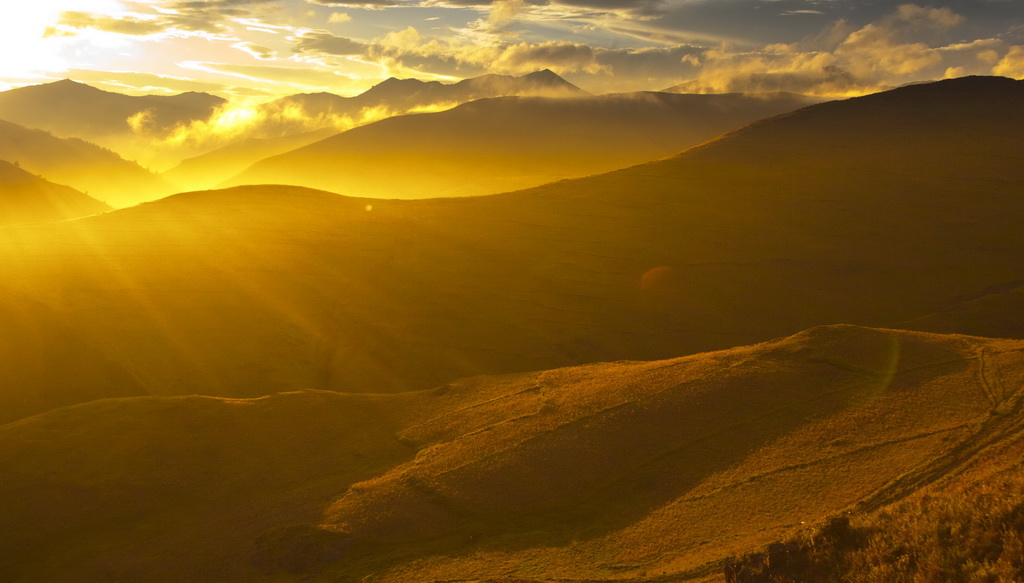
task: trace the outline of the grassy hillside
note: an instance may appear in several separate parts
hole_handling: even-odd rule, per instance
[[[350,581],[434,581],[667,580],[720,572],[720,561],[864,501],[896,501],[944,478],[989,467],[976,463],[1019,432],[1024,343],[832,325],[761,344],[665,361],[608,363],[522,374],[459,380],[430,391],[392,395],[353,395],[308,391],[250,400],[197,397],[146,397],[95,401],[0,426],[0,499],[9,510],[1,519],[2,569],[12,581],[89,580]]]
[[[756,120],[790,111],[813,102],[810,98],[784,94],[767,96],[723,95],[679,95],[641,93],[599,97],[482,99],[444,112],[394,117],[370,124],[259,163],[224,184],[291,184],[326,190],[347,195],[386,198],[423,198],[485,194],[525,188],[557,180],[609,171],[661,158]]]
[[[872,512],[856,511],[850,516],[832,516],[816,529],[799,533],[787,541],[773,543],[763,550],[728,559],[723,569],[726,580],[736,583],[813,581],[825,583],[840,582],[935,582],[984,581],[994,583],[1010,583],[1024,578],[1024,487],[1021,463],[1024,441],[1018,420],[1015,431],[976,457],[968,467],[943,477],[934,484],[896,503]]]

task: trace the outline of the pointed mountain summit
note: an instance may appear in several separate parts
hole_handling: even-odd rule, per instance
[[[583,90],[564,79],[549,69],[542,69],[544,70],[533,72],[520,78],[526,84],[531,84],[540,87],[547,87],[559,90],[565,90],[569,92],[583,92]]]

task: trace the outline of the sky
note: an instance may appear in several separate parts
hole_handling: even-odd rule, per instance
[[[0,47],[6,56],[0,64],[0,90],[68,78],[113,91],[132,94],[169,94],[200,90],[230,98],[258,100],[298,93],[326,91],[349,97],[391,77],[451,82],[488,73],[519,75],[547,68],[592,93],[658,90],[683,84],[689,92],[785,91],[832,97],[858,95],[913,82],[976,74],[1024,78],[1024,0],[943,0],[917,4],[886,0],[36,0],[4,3],[0,10]]]

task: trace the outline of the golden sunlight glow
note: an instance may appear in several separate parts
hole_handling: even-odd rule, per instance
[[[5,55],[4,74],[8,76],[30,75],[38,71],[60,71],[68,67],[67,59],[62,55],[69,39],[61,36],[54,26],[58,21],[61,13],[69,10],[93,12],[113,12],[124,8],[117,0],[47,0],[40,2],[19,2],[0,9],[0,51]]]

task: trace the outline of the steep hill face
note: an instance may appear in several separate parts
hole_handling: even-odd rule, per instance
[[[34,175],[6,161],[0,160],[0,225],[45,221],[56,221],[81,217],[111,210],[110,207],[72,188],[52,183]]]
[[[12,581],[124,579],[162,581],[216,577],[220,581],[357,581],[371,574],[378,581],[682,580],[716,572],[720,561],[862,502],[878,507],[921,491],[936,482],[985,469],[976,462],[1013,455],[1022,430],[1021,389],[1024,378],[1024,342],[829,325],[757,345],[656,362],[621,362],[456,381],[431,391],[393,395],[353,395],[308,391],[250,400],[148,397],[95,401],[0,426],[0,500],[9,511],[0,516],[1,567]]]
[[[604,175],[499,196],[415,201],[354,199],[298,188],[266,186],[190,193],[67,224],[11,228],[0,233],[0,260],[8,277],[0,290],[6,311],[22,296],[35,297],[149,393],[248,396],[305,388],[388,391],[420,389],[469,375],[547,369],[586,362],[664,358],[756,342],[820,324],[842,322],[870,325],[912,321],[1024,277],[1024,204],[1018,189],[1023,180],[1021,82],[997,79],[963,79],[814,107],[750,127],[674,158]],[[90,398],[112,388],[84,373],[75,386]],[[21,382],[1,397],[10,399],[33,386]],[[27,375],[16,364],[2,373]],[[903,128],[930,132],[926,140]]]
[[[756,96],[730,95],[706,96],[642,93],[612,96],[575,98],[507,98],[478,100],[444,112],[390,118],[349,131],[292,152],[262,161],[225,184],[292,184],[332,191],[347,195],[386,198],[421,198],[485,194],[529,187],[557,180],[604,172],[667,156],[755,120],[798,109],[812,100],[792,95]]]
[[[127,161],[111,151],[78,139],[63,139],[41,130],[33,130],[10,122],[0,121],[0,159],[16,162],[23,168],[58,183],[69,185],[113,206],[120,207],[158,198],[173,193],[173,186],[133,162]]]

